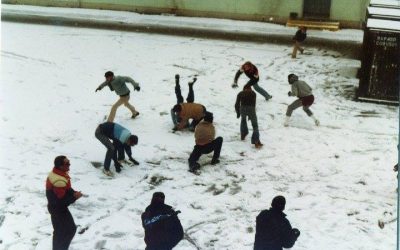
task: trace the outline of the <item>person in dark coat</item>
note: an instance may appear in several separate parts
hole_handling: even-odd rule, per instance
[[[257,67],[249,61],[246,61],[240,68],[236,73],[234,78],[234,82],[232,85],[233,89],[238,87],[238,83],[237,82],[241,74],[244,73],[249,79],[249,81],[245,84],[253,87],[255,91],[256,91],[264,97],[267,101],[273,97],[266,91],[266,90],[259,86],[258,81],[259,83],[259,75]]]
[[[276,196],[272,201],[270,210],[264,210],[257,216],[256,221],[256,232],[255,237],[254,250],[282,250],[282,248],[292,248],[300,234],[299,230],[291,227],[290,222],[286,218],[286,214],[282,212],[285,208],[286,199],[282,196]]]
[[[129,130],[116,123],[110,122],[105,122],[98,126],[95,132],[95,136],[107,149],[107,150],[104,162],[104,168],[103,172],[108,176],[113,176],[113,174],[110,170],[111,159],[114,161],[114,165],[116,169],[116,172],[120,173],[122,166],[118,160],[124,160],[124,151],[127,153],[129,161],[131,161],[135,166],[140,164],[132,156],[131,147],[138,144],[138,138],[136,135],[132,135]]]
[[[46,182],[46,195],[48,202],[48,210],[51,216],[51,221],[54,229],[53,233],[52,246],[52,250],[67,250],[76,232],[77,228],[68,207],[82,196],[82,193],[74,190],[71,186],[71,182],[68,173],[70,169],[70,160],[65,156],[61,155],[56,157],[54,161],[54,168],[48,175]]]
[[[255,145],[256,148],[260,148],[264,145],[260,142],[259,135],[258,124],[255,106],[256,106],[256,95],[249,85],[245,85],[243,89],[237,96],[235,105],[235,109],[237,114],[237,118],[241,118],[240,128],[241,136],[241,140],[244,140],[248,133],[247,116],[251,122],[253,129],[253,133],[251,139],[251,143]]]
[[[145,231],[145,236],[144,240],[146,244],[146,250],[170,250],[174,248],[183,238],[183,229],[179,219],[177,215],[181,211],[174,211],[171,206],[164,204],[165,198],[164,193],[160,192],[155,192],[152,197],[151,203],[145,210],[141,217],[142,221],[142,225]]]
[[[303,43],[307,36],[307,28],[305,27],[299,27],[299,28],[294,37],[293,38],[294,43],[293,47],[292,58],[296,58],[297,54],[297,50],[299,50],[302,55],[304,51],[304,48],[301,47],[302,41]]]

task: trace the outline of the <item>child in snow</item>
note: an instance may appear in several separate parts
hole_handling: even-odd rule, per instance
[[[257,66],[253,65],[250,61],[246,61],[240,68],[236,73],[232,87],[234,88],[238,87],[238,86],[237,82],[241,74],[244,72],[249,79],[250,79],[247,83],[246,85],[253,86],[255,91],[256,91],[264,97],[267,101],[273,97],[265,90],[258,85],[259,77]]]
[[[151,203],[145,210],[141,217],[142,221],[142,225],[145,231],[145,235],[144,240],[146,244],[146,250],[171,250],[182,240],[184,235],[182,226],[179,219],[177,215],[180,211],[174,211],[171,206],[164,204],[165,198],[164,193],[160,192],[154,192],[152,198]]]
[[[54,161],[54,168],[49,174],[46,181],[46,195],[48,202],[48,210],[51,216],[51,221],[54,229],[53,233],[52,246],[52,250],[64,249],[68,249],[77,229],[73,218],[68,208],[68,206],[77,200],[82,197],[82,193],[74,190],[71,186],[71,182],[68,173],[70,169],[70,160],[65,156],[61,155],[56,157]]]
[[[256,96],[255,92],[251,89],[250,85],[245,85],[243,89],[237,96],[235,105],[235,109],[237,114],[237,118],[241,118],[240,128],[241,136],[241,140],[244,140],[248,133],[247,118],[248,116],[251,122],[253,129],[253,133],[251,139],[251,143],[255,145],[256,148],[260,148],[264,145],[260,142],[259,135],[258,124],[255,106],[256,106]]]
[[[96,138],[107,148],[107,150],[104,162],[104,168],[103,173],[108,176],[113,176],[113,174],[110,170],[111,158],[114,162],[114,165],[118,174],[121,170],[122,166],[119,162],[117,158],[117,153],[118,151],[122,161],[123,157],[121,154],[123,154],[124,150],[126,151],[129,159],[135,166],[140,164],[132,156],[131,147],[137,145],[138,141],[138,137],[136,135],[132,135],[129,130],[116,123],[110,122],[106,122],[99,125],[96,130],[95,133]]]
[[[294,37],[293,38],[294,43],[293,47],[292,58],[296,58],[297,54],[297,50],[299,50],[302,55],[304,51],[304,48],[301,47],[302,42],[306,39],[307,35],[307,28],[305,27],[299,27],[299,28]]]
[[[223,137],[217,137],[215,140],[215,128],[213,124],[213,114],[207,111],[205,115],[203,121],[198,124],[195,130],[195,142],[196,144],[188,160],[189,164],[189,171],[195,172],[201,167],[197,162],[201,155],[210,153],[214,151],[211,163],[213,165],[218,164],[219,162],[220,153],[223,141]]]
[[[177,104],[171,109],[171,116],[174,126],[173,131],[180,130],[186,127],[189,127],[189,130],[194,131],[195,127],[201,120],[204,116],[206,109],[203,105],[197,103],[193,103],[194,101],[194,97],[193,84],[198,80],[194,77],[193,81],[188,83],[189,87],[189,92],[187,98],[187,103],[183,103],[183,98],[181,92],[179,81],[179,75],[175,75],[175,79],[176,83],[175,88],[175,92],[177,100]],[[192,119],[190,126],[188,123],[188,119]]]
[[[123,104],[125,106],[130,110],[132,114],[131,118],[134,118],[140,114],[135,109],[129,102],[130,96],[130,92],[127,86],[126,87],[126,82],[130,82],[134,86],[134,90],[140,91],[140,87],[138,83],[131,78],[126,76],[114,76],[114,73],[108,70],[105,74],[106,81],[99,85],[95,92],[100,91],[104,86],[109,86],[110,90],[116,92],[116,94],[120,96],[119,100],[112,106],[110,113],[107,120],[109,122],[113,122],[118,108]]]
[[[291,91],[288,92],[288,96],[295,96],[299,98],[287,107],[286,118],[284,124],[286,128],[289,124],[289,120],[291,115],[294,110],[302,106],[304,111],[315,121],[315,125],[319,126],[320,122],[313,116],[313,114],[309,108],[314,102],[314,97],[312,93],[312,89],[307,83],[303,81],[299,81],[298,76],[294,74],[288,74],[288,81],[291,86]]]
[[[255,237],[254,250],[268,250],[272,249],[276,250],[284,248],[291,248],[301,233],[297,228],[292,228],[290,222],[285,218],[286,214],[282,212],[285,208],[286,201],[283,196],[276,196],[272,201],[270,210],[264,210],[257,216],[256,221],[256,232]]]

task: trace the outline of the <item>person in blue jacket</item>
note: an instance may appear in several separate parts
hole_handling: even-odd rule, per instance
[[[138,138],[136,135],[132,135],[129,130],[120,125],[116,123],[110,122],[105,122],[98,126],[95,132],[95,136],[107,149],[107,150],[104,162],[104,168],[103,173],[109,176],[113,176],[113,174],[110,170],[111,158],[114,162],[114,165],[116,169],[116,172],[120,172],[122,166],[118,160],[124,160],[124,150],[127,154],[129,159],[133,164],[138,165],[140,164],[132,156],[131,147],[138,144]]]

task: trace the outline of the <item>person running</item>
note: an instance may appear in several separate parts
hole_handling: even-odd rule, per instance
[[[240,128],[241,136],[241,140],[244,140],[248,133],[247,116],[251,122],[253,129],[253,131],[251,139],[251,143],[255,145],[256,148],[260,148],[264,145],[260,142],[259,135],[258,124],[255,106],[256,106],[256,95],[249,85],[244,85],[243,91],[239,92],[236,99],[235,108],[237,114],[237,118],[241,118]]]
[[[282,248],[291,248],[295,243],[297,239],[300,235],[300,231],[296,228],[292,228],[292,227],[283,210],[285,209],[286,199],[282,196],[275,196],[272,201],[270,210],[264,210],[260,212],[256,219],[256,230],[254,246],[254,250],[282,250]]]
[[[95,136],[107,149],[107,150],[104,162],[104,168],[103,173],[108,176],[112,176],[114,175],[110,170],[111,158],[114,162],[114,165],[117,173],[121,172],[122,164],[117,160],[123,160],[124,158],[124,151],[127,152],[128,157],[131,162],[135,165],[140,165],[132,156],[131,147],[137,145],[138,141],[138,137],[136,135],[132,135],[129,130],[120,125],[116,123],[110,122],[106,122],[101,124],[97,127],[95,132]],[[117,156],[117,151],[118,152],[120,159]]]
[[[304,42],[307,36],[307,28],[305,27],[299,27],[299,28],[294,37],[293,38],[294,43],[293,47],[292,58],[296,58],[297,54],[297,50],[299,50],[302,55],[304,51],[304,48],[301,47],[302,42]]]
[[[196,82],[197,78],[194,78],[193,81],[188,83],[189,89],[188,95],[185,104],[181,94],[181,90],[179,82],[179,75],[175,75],[175,79],[176,83],[175,88],[175,92],[177,100],[177,104],[171,109],[171,116],[174,126],[173,131],[181,130],[188,127],[190,131],[194,131],[194,130],[197,125],[203,118],[206,111],[206,108],[202,105],[194,102],[194,97],[193,84]],[[189,119],[192,119],[192,121],[189,125]]]
[[[50,214],[53,227],[52,250],[68,250],[70,244],[77,230],[74,220],[68,208],[68,206],[72,204],[77,200],[82,197],[82,193],[73,189],[71,185],[70,177],[68,173],[70,169],[70,161],[66,156],[60,155],[55,158],[54,163],[54,167],[46,179],[46,195],[48,203],[47,207]]]
[[[264,97],[267,101],[273,97],[264,89],[260,87],[258,83],[259,81],[259,76],[257,67],[249,61],[246,61],[240,68],[236,73],[232,87],[234,88],[238,87],[238,83],[237,83],[239,78],[242,73],[245,73],[249,80],[246,85],[249,85],[253,87],[255,91],[256,91]]]
[[[319,120],[316,119],[310,109],[310,107],[314,102],[314,97],[312,93],[312,89],[307,83],[303,81],[299,81],[298,75],[293,74],[288,74],[288,81],[291,86],[291,91],[288,92],[288,96],[296,96],[298,99],[288,106],[286,113],[286,116],[284,124],[285,128],[289,125],[289,121],[293,111],[301,106],[306,113],[306,114],[313,119],[316,126],[319,126],[320,124]]]
[[[127,76],[114,76],[114,73],[108,70],[105,74],[106,81],[99,85],[95,92],[102,90],[103,87],[108,86],[111,91],[115,91],[116,94],[120,96],[119,100],[112,106],[110,113],[107,120],[109,122],[113,122],[116,114],[117,110],[122,104],[130,110],[132,114],[131,118],[136,118],[139,114],[133,106],[129,102],[130,97],[130,93],[129,89],[126,84],[126,82],[130,82],[134,86],[134,90],[140,91],[140,87],[138,83],[131,78]]]
[[[155,192],[152,197],[151,204],[147,206],[144,212],[141,217],[143,227],[145,231],[145,235],[144,240],[146,244],[145,250],[171,250],[182,240],[184,235],[183,228],[177,215],[181,211],[174,211],[171,206],[165,204],[165,197],[164,193],[160,192]]]

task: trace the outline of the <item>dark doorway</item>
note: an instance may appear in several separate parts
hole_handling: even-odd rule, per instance
[[[304,0],[303,17],[308,18],[325,18],[323,19],[329,18],[330,14],[331,2],[331,0]]]

